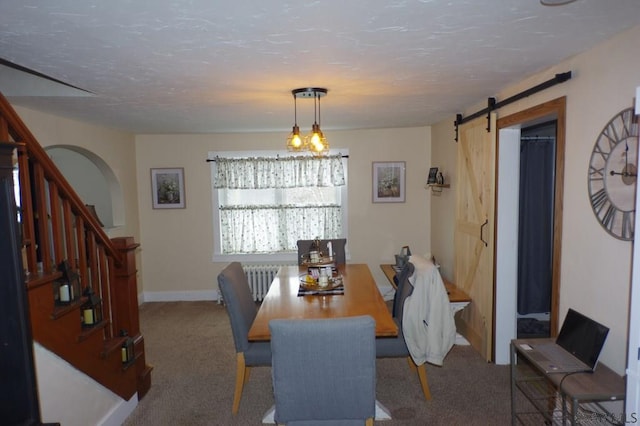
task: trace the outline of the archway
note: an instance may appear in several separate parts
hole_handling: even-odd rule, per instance
[[[92,152],[84,148],[68,145],[54,145],[44,148],[49,156],[86,205],[94,205],[98,216],[108,233],[109,229],[124,225],[125,221],[123,191],[114,173],[104,160]]]

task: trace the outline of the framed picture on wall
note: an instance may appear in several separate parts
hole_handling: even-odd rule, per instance
[[[398,162],[372,162],[372,203],[386,203],[405,202],[405,161]]]
[[[184,168],[151,168],[151,174],[152,198],[152,205],[154,209],[166,209],[185,208]]]

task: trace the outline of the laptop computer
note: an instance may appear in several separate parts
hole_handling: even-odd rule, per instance
[[[592,372],[595,368],[609,330],[610,329],[601,324],[572,309],[569,309],[559,333],[555,341],[544,340],[539,343],[519,344],[520,348],[525,352],[528,358],[546,373]]]

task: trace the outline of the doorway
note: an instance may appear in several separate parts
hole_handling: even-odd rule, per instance
[[[553,243],[553,225],[556,136],[557,120],[552,120],[536,125],[522,128],[520,134],[519,210],[518,217],[518,233],[517,326],[517,338],[529,338],[550,337],[550,331]]]
[[[496,274],[494,292],[494,324],[495,336],[494,359],[497,364],[509,364],[509,345],[511,340],[517,337],[518,260],[519,208],[519,179],[513,179],[520,174],[520,142],[522,130],[552,121],[556,123],[555,159],[553,175],[553,216],[550,223],[553,230],[551,241],[551,289],[549,313],[549,334],[551,338],[557,335],[558,329],[561,254],[562,250],[562,220],[564,180],[565,130],[566,98],[562,97],[497,120],[498,139],[497,172],[496,230],[495,263]]]

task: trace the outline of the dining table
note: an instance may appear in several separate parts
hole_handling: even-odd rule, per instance
[[[342,283],[341,288],[313,291],[300,291],[304,287],[308,266],[291,265],[280,268],[260,306],[248,334],[248,341],[270,341],[269,322],[274,319],[315,319],[338,318],[366,315],[372,316],[376,324],[376,337],[392,337],[398,335],[398,329],[369,269],[367,264],[347,264],[336,265],[332,278],[338,278]]]
[[[398,329],[389,309],[379,290],[367,264],[347,264],[337,264],[331,278],[339,278],[341,285],[335,288],[329,286],[325,289],[305,291],[306,277],[311,271],[308,265],[299,265],[281,266],[259,308],[248,334],[248,341],[267,341],[271,340],[269,322],[274,319],[312,319],[339,318],[364,315],[370,315],[376,322],[376,337],[393,337],[398,335]],[[390,411],[376,399],[375,420],[391,420]],[[262,424],[274,424],[275,405],[263,416]]]

